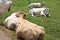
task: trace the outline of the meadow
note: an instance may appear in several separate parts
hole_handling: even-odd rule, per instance
[[[32,17],[29,15],[29,9],[30,9],[28,5],[30,4],[28,4],[29,2],[28,0],[12,0],[13,2],[13,4],[10,12],[5,11],[3,15],[3,22],[4,20],[4,19],[10,15],[12,13],[19,10],[23,10],[26,14],[27,15],[26,18],[27,20],[34,23],[44,27],[46,31],[45,40],[60,40],[60,0],[30,0],[30,2],[35,2],[39,2],[44,1],[45,3],[44,7],[48,7],[50,10],[50,12],[51,16],[49,17],[40,16]],[[16,40],[16,37],[15,32],[8,30],[11,31],[7,33],[12,36],[9,36],[13,39],[11,40]],[[3,31],[4,29],[7,30],[6,28],[1,28]],[[5,32],[6,32],[6,31],[5,30]]]

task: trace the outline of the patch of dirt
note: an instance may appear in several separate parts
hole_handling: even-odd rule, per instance
[[[17,40],[16,36],[15,31],[8,30],[4,25],[0,25],[0,40]]]
[[[5,34],[1,29],[0,32],[0,40],[11,40],[11,38],[5,35]]]

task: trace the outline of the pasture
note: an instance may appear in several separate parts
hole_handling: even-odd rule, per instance
[[[42,0],[46,3],[45,4],[44,7],[48,7],[50,10],[51,17],[49,17],[45,18],[44,16],[40,16],[32,17],[29,15],[29,9],[31,9],[27,6],[29,5],[27,0],[12,0],[13,2],[12,8],[10,12],[6,12],[8,11],[4,12],[3,17],[3,22],[4,20],[4,19],[10,15],[11,13],[19,10],[23,10],[26,14],[27,15],[26,19],[29,20],[29,21],[42,26],[44,27],[46,31],[45,40],[60,40],[60,0]],[[15,32],[9,30],[4,27],[0,27],[1,30],[5,31],[5,33],[8,33],[6,34],[12,38],[12,40],[16,40],[16,37]],[[30,2],[38,2],[43,1],[41,0],[30,0]]]

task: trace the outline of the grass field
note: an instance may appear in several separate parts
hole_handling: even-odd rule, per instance
[[[28,5],[29,5],[27,0],[12,0],[14,4],[13,3],[12,8],[10,12],[6,12],[8,11],[4,12],[3,18],[5,18],[3,20],[13,12],[20,10],[22,10],[26,13],[27,17],[26,19],[32,22],[42,26],[44,27],[46,31],[45,40],[60,40],[60,0],[44,0],[43,1],[45,1],[45,5],[46,3],[45,7],[48,7],[50,10],[51,17],[47,18],[46,18],[43,16],[31,17],[28,12],[29,12],[29,8]],[[30,0],[30,2],[38,2],[42,1],[42,0]],[[15,36],[15,32],[13,32],[12,31],[11,36]],[[12,40],[16,40],[14,38],[16,37],[13,37]]]

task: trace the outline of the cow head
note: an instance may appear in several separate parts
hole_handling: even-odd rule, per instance
[[[26,15],[24,12],[20,11],[21,12],[16,13],[16,16],[21,18],[25,19]]]

